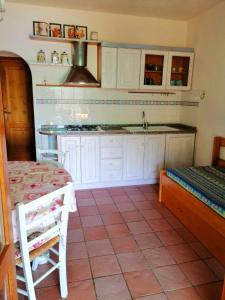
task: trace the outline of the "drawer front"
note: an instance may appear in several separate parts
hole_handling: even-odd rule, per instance
[[[101,180],[102,182],[117,181],[122,181],[122,170],[105,170],[101,172]]]
[[[118,170],[122,170],[122,160],[120,159],[115,159],[111,160],[101,160],[101,170],[104,171]]]
[[[121,136],[109,135],[111,136],[102,136],[101,139],[101,147],[122,147],[123,141],[123,137]]]
[[[111,148],[107,147],[109,148],[101,148],[101,157],[102,159],[113,158],[121,158],[122,156],[122,148],[116,147],[118,148],[113,148],[109,147]]]

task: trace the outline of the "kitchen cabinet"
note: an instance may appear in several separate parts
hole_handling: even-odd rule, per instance
[[[166,168],[171,167],[188,167],[193,165],[194,150],[195,134],[169,134],[167,135],[166,136],[166,141],[165,162],[165,166]]]
[[[191,84],[193,69],[194,53],[186,52],[169,52],[168,60],[167,77],[167,87],[168,89],[181,90],[187,90],[191,89]]]
[[[82,137],[81,138],[81,161],[82,179],[82,183],[85,184],[95,183],[99,182],[99,165],[100,161],[99,144],[99,137],[97,136],[84,136]]]
[[[117,88],[136,89],[140,88],[139,87],[140,68],[140,64],[141,50],[139,49],[126,49],[120,48],[118,49],[117,70]]]
[[[102,72],[101,76],[101,87],[104,88],[116,88],[117,82],[117,48],[102,47],[102,64],[101,68]]]
[[[141,62],[140,83],[140,88],[143,89],[165,89],[166,87],[167,73],[168,51],[152,50],[142,50],[141,55]]]
[[[145,145],[144,166],[144,179],[158,179],[159,177],[160,172],[164,167],[165,144],[165,135],[161,134],[157,134],[159,135],[149,135],[145,136]]]
[[[144,161],[144,135],[135,135],[131,134],[133,135],[128,135],[124,137],[124,154],[123,175],[123,179],[126,180],[136,180],[143,179]]]
[[[58,136],[58,148],[59,150],[67,153],[66,155],[65,166],[66,170],[70,173],[75,184],[80,184],[81,182],[81,154],[80,141],[80,137],[70,136]]]

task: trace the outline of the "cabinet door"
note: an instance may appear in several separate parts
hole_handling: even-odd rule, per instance
[[[161,134],[159,135],[149,135],[145,137],[145,149],[144,170],[144,178],[147,179],[155,179],[159,178],[160,172],[164,167],[165,144],[165,135]]]
[[[167,88],[175,90],[188,90],[191,88],[192,74],[193,69],[194,53],[186,52],[171,52],[170,51],[168,60],[167,79]]]
[[[117,72],[117,48],[114,48],[102,47],[102,70],[101,87],[104,88],[116,88]]]
[[[82,183],[95,183],[99,181],[99,168],[100,160],[99,141],[99,137],[93,137],[90,136],[86,137],[81,137],[81,161],[82,179]]]
[[[80,141],[80,137],[70,136],[60,136],[62,137],[58,137],[58,148],[60,151],[67,152],[65,163],[65,168],[71,175],[75,184],[80,184],[81,182],[81,156]]]
[[[124,157],[123,172],[124,180],[136,180],[143,179],[144,156],[144,135],[130,135],[125,137],[124,142]]]
[[[117,78],[117,88],[121,88],[138,89],[139,87],[140,65],[140,60],[141,50],[135,49],[118,49],[118,57]]]
[[[167,69],[168,56],[168,52],[164,51],[142,50],[141,57],[141,65],[140,84],[140,88],[145,89],[161,89],[159,88],[165,89],[166,85]]]
[[[186,167],[191,166],[193,165],[194,147],[195,135],[193,134],[172,134],[166,136],[166,145],[165,166],[168,167]]]

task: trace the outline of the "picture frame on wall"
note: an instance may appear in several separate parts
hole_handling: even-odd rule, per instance
[[[64,24],[63,27],[63,37],[66,38],[74,38],[75,36],[75,27],[74,25],[70,25]]]
[[[50,23],[49,26],[49,35],[50,37],[54,37],[58,38],[62,37],[62,25],[57,23]]]
[[[75,31],[75,37],[76,39],[87,40],[87,26],[83,26],[77,25]]]
[[[47,22],[37,21],[33,21],[33,35],[40,36],[48,36],[49,34],[49,24]]]

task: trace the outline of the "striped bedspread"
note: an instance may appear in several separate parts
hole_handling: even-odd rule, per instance
[[[174,180],[185,189],[191,193],[196,197],[207,205],[212,209],[225,218],[225,168],[219,167],[206,166],[204,167],[199,167],[177,168],[169,168],[166,170],[167,176]]]

